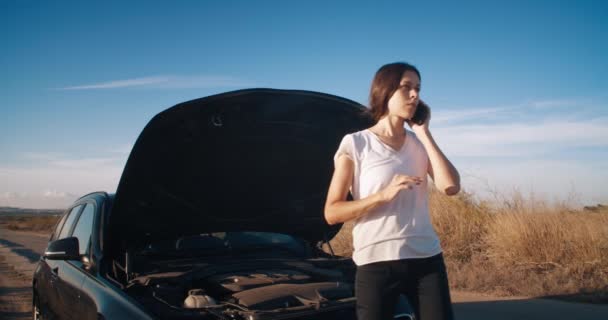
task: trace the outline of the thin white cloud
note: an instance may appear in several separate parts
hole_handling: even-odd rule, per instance
[[[527,101],[517,104],[505,106],[500,106],[477,108],[458,107],[452,106],[448,108],[440,108],[432,113],[432,123],[439,126],[461,122],[462,123],[479,123],[484,121],[501,122],[510,122],[521,119],[529,119],[531,111],[535,111],[535,116],[537,121],[548,120],[553,118],[562,119],[566,113],[572,118],[577,117],[587,117],[591,114],[587,112],[594,110],[604,110],[603,106],[596,103],[591,103],[592,99],[584,99],[561,99],[549,100]]]
[[[65,154],[54,152],[25,152],[21,154],[23,158],[28,160],[43,161],[53,161],[65,157]]]
[[[70,157],[66,154],[56,153],[27,152],[22,154],[23,158],[34,162],[43,166],[50,167],[81,169],[92,169],[107,166],[126,161],[126,157],[129,151],[125,151],[127,147],[121,147],[111,151],[107,151],[115,154],[107,157],[88,157],[76,158]]]
[[[72,199],[76,197],[77,197],[77,195],[66,192],[62,192],[54,190],[47,190],[42,193],[42,196],[46,198],[59,199]]]
[[[139,87],[146,86],[156,84],[166,83],[168,80],[168,78],[163,76],[155,76],[153,77],[147,77],[130,79],[122,80],[117,80],[99,83],[93,84],[71,86],[60,88],[60,90],[76,90],[99,89],[111,89],[116,88]]]
[[[118,153],[108,150],[95,157],[76,157],[60,153],[27,152],[22,154],[23,161],[19,164],[5,165],[0,165],[0,205],[33,208],[65,208],[80,195],[95,191],[101,191],[114,192],[127,159],[126,153]],[[122,146],[117,150],[123,150]]]
[[[586,102],[586,100],[576,99],[556,99],[552,100],[546,100],[534,101],[530,103],[529,104],[533,107],[542,109],[549,108],[554,108],[570,106],[575,106],[579,105],[584,102]]]
[[[123,159],[117,158],[87,158],[83,159],[66,159],[49,162],[50,166],[75,169],[90,169],[102,167],[106,166],[110,166],[122,160]]]
[[[437,136],[437,140],[447,153],[453,156],[476,156],[480,157],[505,156],[531,156],[541,154],[545,152],[580,147],[608,147],[608,117],[599,119],[571,121],[567,120],[532,123],[499,124],[489,125],[468,125],[444,126],[433,130],[433,134]]]
[[[132,88],[136,87],[141,88],[179,89],[198,88],[231,87],[237,87],[254,86],[253,82],[229,76],[195,76],[164,75],[160,76],[154,76],[137,78],[116,80],[92,84],[78,85],[59,88],[58,90],[88,90],[105,89],[128,88]]]
[[[497,162],[490,162],[482,160],[477,162],[465,161],[455,163],[461,173],[463,186],[477,196],[492,200],[500,200],[495,197],[504,197],[509,200],[512,191],[518,191],[525,195],[534,195],[541,199],[549,201],[569,201],[573,205],[579,206],[599,203],[608,204],[608,194],[605,190],[605,182],[608,178],[608,166],[586,161],[546,159],[520,160],[505,159]]]
[[[23,193],[7,191],[0,194],[0,199],[5,200],[19,199],[22,198],[27,197],[27,194]]]
[[[554,100],[530,101],[510,106],[467,109],[438,110],[433,116],[431,122],[432,131],[440,144],[450,156],[499,157],[504,156],[517,157],[541,156],[549,152],[560,151],[578,147],[603,148],[608,147],[608,116],[604,113],[590,113],[589,110],[605,110],[599,105],[589,105],[589,99],[558,99]],[[538,109],[531,117],[530,109]],[[564,112],[562,107],[568,107],[570,112]]]
[[[245,87],[256,86],[252,81],[250,81],[228,76],[170,76],[167,81],[158,85],[159,88],[173,89],[196,88],[204,88],[227,87]]]
[[[60,208],[58,209],[66,208],[80,196],[71,193],[48,190],[43,192],[27,193],[5,192],[0,195],[0,206],[40,209],[53,209]]]
[[[442,124],[452,122],[456,122],[464,120],[471,121],[471,120],[492,118],[510,111],[513,108],[501,107],[495,108],[486,108],[468,109],[456,111],[454,110],[447,111],[443,111],[436,115],[433,112],[432,119],[432,123],[441,125]]]
[[[109,148],[104,150],[105,151],[114,154],[125,155],[125,156],[129,154],[131,151],[134,145],[132,144],[124,144],[124,145],[116,147]]]
[[[0,191],[6,195],[0,200],[0,205],[8,205],[12,206],[16,203],[25,207],[47,207],[52,199],[56,207],[61,207],[69,204],[74,198],[69,195],[80,195],[95,191],[115,192],[123,168],[123,164],[73,168],[53,166],[19,167],[6,167],[0,168]]]

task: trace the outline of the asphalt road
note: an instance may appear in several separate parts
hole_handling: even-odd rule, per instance
[[[588,320],[608,320],[608,305],[597,305],[565,302],[556,300],[527,298],[513,298],[495,297],[463,292],[452,292],[456,320],[524,320],[565,319]],[[31,318],[31,294],[30,283],[33,272],[40,255],[46,247],[48,236],[34,233],[16,232],[0,228],[0,319],[22,320]]]
[[[31,298],[31,279],[37,262],[41,254],[45,249],[49,236],[40,234],[21,232],[16,232],[2,228],[0,228],[0,319],[9,320],[23,320],[32,318]]]

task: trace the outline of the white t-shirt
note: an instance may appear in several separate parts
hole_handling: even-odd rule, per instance
[[[429,257],[442,252],[439,239],[431,223],[428,206],[428,156],[424,147],[412,132],[406,130],[407,134],[405,142],[400,150],[396,150],[381,141],[374,133],[368,129],[345,135],[334,157],[334,162],[340,155],[346,155],[354,161],[354,176],[351,191],[354,200],[361,199],[379,191],[388,185],[395,174],[421,177],[423,182],[409,190],[402,190],[391,202],[377,207],[356,220],[353,230],[353,240],[354,248],[353,259],[357,266],[382,261]]]

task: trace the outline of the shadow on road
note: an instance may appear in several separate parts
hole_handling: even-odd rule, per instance
[[[454,303],[455,315],[457,319],[466,320],[488,319],[497,320],[510,320],[514,319],[523,320],[550,319],[566,319],[591,320],[608,319],[608,305],[597,305],[574,303],[568,303],[561,301],[545,299],[527,299],[495,301],[469,302]]]
[[[3,320],[20,320],[25,318],[32,315],[31,314],[30,312],[0,312],[0,319]]]
[[[0,239],[0,244],[1,244],[11,249],[11,251],[21,256],[26,258],[32,263],[33,263],[37,262],[40,258],[40,254],[30,249],[26,248],[19,244],[8,240],[2,239]]]
[[[25,293],[29,293],[33,289],[29,287],[9,287],[7,288],[0,288],[0,292],[4,295],[16,294]]]
[[[544,299],[554,299],[569,302],[574,302],[587,303],[608,305],[608,287],[605,291],[598,291],[582,292],[574,294],[553,295],[542,297]]]

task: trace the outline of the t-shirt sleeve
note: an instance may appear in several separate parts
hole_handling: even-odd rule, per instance
[[[339,157],[344,155],[348,157],[354,162],[356,159],[354,144],[353,138],[351,134],[347,134],[349,135],[344,136],[334,156],[334,162],[335,164]]]

